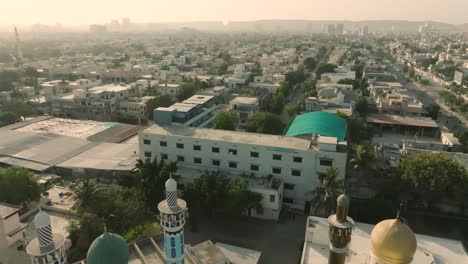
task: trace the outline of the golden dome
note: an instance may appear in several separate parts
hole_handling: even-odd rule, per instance
[[[374,228],[371,234],[371,249],[373,254],[382,261],[393,264],[409,264],[413,259],[417,246],[415,234],[407,224],[398,219],[388,219],[390,220],[385,220],[377,224]]]

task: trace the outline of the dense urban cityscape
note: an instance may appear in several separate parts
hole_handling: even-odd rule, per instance
[[[215,264],[298,263],[423,264],[468,263],[468,31],[468,26],[434,22],[386,21],[344,21],[272,20],[233,22],[137,23],[127,17],[82,28],[68,28],[60,23],[0,27],[0,264],[81,264],[166,263]]]

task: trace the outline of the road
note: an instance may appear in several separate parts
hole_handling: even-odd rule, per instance
[[[405,88],[407,88],[409,93],[413,95],[426,106],[432,103],[438,104],[441,108],[441,113],[437,121],[447,127],[449,130],[454,131],[460,128],[468,127],[468,122],[462,115],[457,112],[453,111],[445,104],[440,96],[440,92],[446,90],[445,88],[440,85],[436,84],[433,80],[429,80],[432,84],[425,86],[413,81],[408,81],[405,75],[400,72],[400,67],[393,65],[389,65],[389,70],[396,76],[398,81],[403,84]]]

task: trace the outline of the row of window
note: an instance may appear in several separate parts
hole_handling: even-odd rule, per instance
[[[291,169],[291,175],[293,176],[297,176],[297,177],[301,176],[301,170],[295,169]],[[212,166],[221,166],[221,160],[216,159],[212,159],[211,162]],[[277,167],[273,167],[272,169],[272,173],[275,174],[281,174],[282,172],[282,168]],[[239,167],[237,162],[229,161],[228,163],[228,167],[231,168],[235,168]],[[259,171],[259,165],[255,164],[250,164],[250,170],[253,171]],[[202,158],[196,157],[193,158],[193,163],[196,164],[202,164]],[[177,156],[177,161],[181,162],[185,162],[185,157],[180,155]],[[163,153],[160,154],[162,160],[166,160],[168,159],[168,155]],[[145,157],[150,158],[151,158],[152,153],[150,152],[145,152]]]
[[[259,152],[250,151],[250,157],[257,158],[261,157],[260,156]],[[273,160],[282,160],[282,155],[278,154],[273,154],[272,157]],[[293,162],[300,163],[302,163],[302,157],[293,156]],[[228,149],[228,154],[233,155],[237,155],[237,149]],[[220,148],[218,147],[212,147],[211,149],[212,153],[220,153]],[[196,151],[200,151],[202,150],[201,145],[193,145],[193,150]],[[184,149],[184,147],[185,147],[183,143],[176,143],[176,148],[180,149]],[[162,147],[167,147],[167,141],[159,141],[159,145]],[[143,139],[143,144],[147,145],[151,145],[151,140],[147,139]]]

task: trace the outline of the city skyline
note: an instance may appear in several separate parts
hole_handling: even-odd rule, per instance
[[[97,3],[89,0],[80,1],[80,5],[74,5],[56,0],[50,0],[45,3],[27,0],[20,0],[2,5],[4,11],[0,17],[0,25],[23,24],[53,24],[59,22],[69,26],[106,23],[113,19],[127,17],[136,23],[152,23],[214,21],[221,21],[226,22],[235,21],[276,20],[347,20],[351,21],[374,20],[436,21],[454,24],[461,24],[468,23],[463,11],[468,9],[468,2],[463,2],[456,0],[439,1],[435,0],[424,1],[420,0],[408,2],[401,0],[392,1],[388,0],[382,0],[378,2],[367,0],[352,1],[348,0],[334,0],[323,2],[316,0],[309,1],[301,0],[289,1],[286,7],[284,1],[269,1],[263,0],[252,2],[245,0],[234,1],[228,0],[222,4],[213,0],[202,0],[194,2],[186,2],[179,0],[162,3],[158,1],[140,0],[116,4],[106,0]]]

